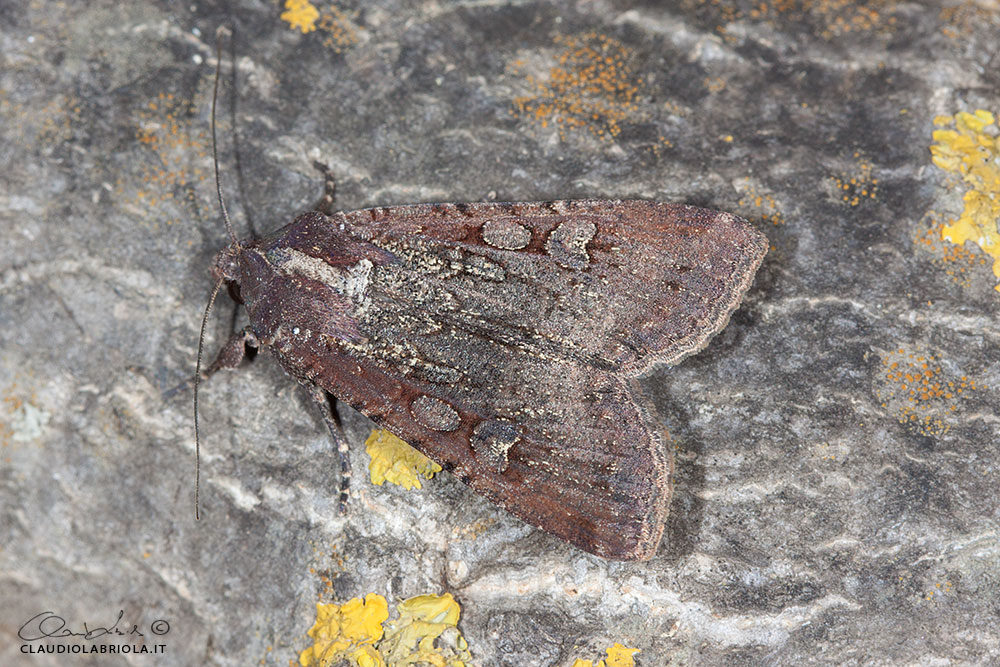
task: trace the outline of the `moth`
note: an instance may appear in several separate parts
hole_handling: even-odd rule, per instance
[[[234,239],[215,259],[216,292],[224,282],[244,305],[251,325],[227,342],[209,372],[238,365],[248,347],[267,349],[286,372],[308,388],[320,406],[341,456],[345,501],[350,475],[346,444],[329,408],[328,395],[350,406],[421,451],[481,495],[526,522],[604,559],[631,560],[652,558],[661,539],[671,495],[672,462],[637,379],[658,365],[673,364],[701,349],[728,323],[768,249],[766,238],[745,220],[727,213],[684,205],[637,200],[590,200],[508,203],[449,203],[380,207],[334,213],[330,185],[323,205],[264,238],[241,241]]]

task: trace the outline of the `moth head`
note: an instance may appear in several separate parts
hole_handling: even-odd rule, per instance
[[[220,251],[216,257],[211,271],[213,279],[217,281],[221,279],[227,282],[239,282],[240,275],[239,264],[239,258],[242,251],[242,248],[236,244],[232,244]]]
[[[237,244],[231,244],[216,255],[211,271],[213,282],[225,282],[231,297],[236,303],[244,303],[240,293],[240,275],[239,258],[243,249]]]

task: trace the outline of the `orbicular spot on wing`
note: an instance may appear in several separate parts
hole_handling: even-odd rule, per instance
[[[524,248],[530,243],[532,235],[530,230],[524,226],[512,220],[505,218],[487,220],[482,226],[482,233],[483,241],[494,248],[509,250],[518,250]]]
[[[447,432],[456,430],[460,424],[460,417],[456,410],[440,399],[422,394],[412,401],[410,407],[411,414],[416,421],[431,430]]]

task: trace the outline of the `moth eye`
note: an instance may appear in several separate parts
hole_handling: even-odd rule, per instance
[[[425,395],[421,395],[412,401],[410,408],[411,415],[420,424],[432,430],[446,432],[456,430],[460,424],[460,417],[456,410],[445,402],[437,398]]]
[[[234,281],[229,281],[227,284],[227,290],[229,294],[233,301],[240,304],[245,303],[241,296],[239,284]]]

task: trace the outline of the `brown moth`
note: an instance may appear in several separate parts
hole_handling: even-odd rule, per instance
[[[768,241],[746,221],[731,214],[683,205],[633,200],[595,200],[511,203],[424,204],[332,212],[325,209],[307,213],[265,238],[233,243],[219,254],[214,270],[246,306],[250,327],[232,338],[208,372],[239,364],[246,346],[267,348],[285,370],[314,393],[341,453],[345,486],[350,474],[343,438],[330,413],[327,394],[347,404],[418,449],[476,491],[524,521],[600,557],[625,560],[651,558],[660,542],[671,494],[671,460],[635,380],[658,364],[672,364],[701,349],[728,321],[765,255]]]

